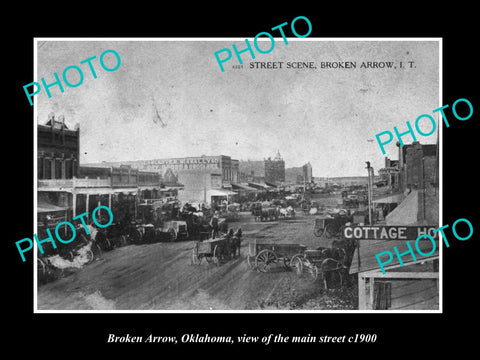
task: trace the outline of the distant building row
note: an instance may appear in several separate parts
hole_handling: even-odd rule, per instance
[[[274,159],[268,158],[261,161],[241,161],[240,165],[239,182],[257,182],[264,181],[268,183],[279,185],[292,184],[298,184],[311,183],[313,180],[312,166],[309,162],[301,167],[286,168],[284,159],[281,156],[278,151]]]
[[[233,195],[244,196],[271,190],[272,188],[260,181],[253,185],[239,183],[239,161],[224,155],[161,159],[119,162],[103,162],[96,164],[79,164],[80,129],[70,130],[66,125],[63,118],[57,121],[52,113],[46,125],[38,125],[37,173],[38,207],[39,212],[57,211],[66,210],[72,217],[80,212],[91,211],[98,205],[123,207],[128,213],[135,213],[137,204],[146,199],[158,199],[167,198],[173,195],[182,202],[195,202],[208,204],[231,199]]]
[[[183,171],[200,170],[208,171],[221,175],[221,180],[226,183],[231,182],[238,182],[239,165],[239,161],[225,155],[211,156],[202,155],[198,157],[169,158],[165,159],[140,160],[134,161],[127,161],[121,162],[121,164],[131,165],[134,168],[145,171],[153,171],[163,175],[169,170],[176,174]],[[120,163],[112,162],[103,162],[100,166],[118,166]]]
[[[399,160],[392,160],[385,156],[385,167],[379,170],[380,178],[385,181],[387,185],[391,186],[394,191],[404,192],[408,189],[424,189],[429,186],[432,187],[438,187],[439,182],[438,147],[436,144],[427,144],[423,145],[417,142],[399,147]]]
[[[176,191],[182,187],[172,173],[167,172],[163,178],[158,172],[140,171],[129,166],[107,167],[88,167],[79,165],[79,147],[80,131],[77,125],[74,130],[68,129],[62,117],[57,121],[52,113],[46,125],[37,125],[37,211],[40,219],[43,213],[63,211],[71,218],[80,213],[87,212],[91,213],[96,206],[101,205],[109,206],[114,212],[116,219],[119,214],[116,210],[122,209],[123,215],[135,213],[138,202],[147,199],[159,199],[175,195]]]

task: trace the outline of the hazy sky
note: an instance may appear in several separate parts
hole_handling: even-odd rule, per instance
[[[259,160],[276,154],[279,149],[288,167],[300,166],[308,161],[312,164],[314,176],[335,176],[366,175],[365,161],[370,159],[376,171],[384,165],[384,158],[375,140],[375,134],[398,127],[406,130],[405,120],[413,123],[418,116],[439,107],[439,50],[437,41],[321,41],[317,38],[299,42],[289,38],[288,46],[281,39],[276,39],[274,50],[268,54],[257,53],[254,60],[247,53],[241,54],[244,60],[243,69],[231,69],[238,63],[234,54],[230,61],[224,64],[226,71],[222,74],[213,53],[223,48],[231,48],[234,42],[240,50],[246,46],[242,40],[196,41],[55,41],[44,39],[38,42],[37,82],[44,76],[47,83],[53,82],[53,72],[61,75],[65,66],[76,65],[82,68],[84,75],[83,84],[72,89],[64,84],[65,92],[61,93],[57,86],[51,88],[52,97],[48,98],[43,89],[34,99],[38,102],[37,119],[40,124],[46,123],[49,112],[64,116],[69,128],[79,122],[81,138],[81,163],[224,154],[240,160]],[[121,64],[117,71],[109,72],[102,69],[99,62],[100,53],[108,49],[114,49],[121,56]],[[248,64],[254,61],[283,61],[283,69],[250,69]],[[396,69],[360,69],[363,61],[393,61]],[[321,62],[334,62],[356,61],[357,69],[321,69]],[[288,61],[312,61],[317,69],[286,69]],[[87,64],[80,65],[80,61],[95,55],[97,59],[91,61],[99,78],[93,79]],[[386,147],[389,157],[397,159],[397,149],[393,142]],[[436,135],[418,138],[423,143],[436,143]],[[156,122],[154,102],[166,127]],[[68,80],[74,84],[77,79],[74,70],[68,72]],[[109,67],[116,63],[110,53],[104,59]],[[414,61],[415,68],[409,68],[407,61]],[[270,42],[259,45],[267,50]],[[429,130],[431,125],[425,122],[424,129]],[[399,69],[400,60],[405,68]]]

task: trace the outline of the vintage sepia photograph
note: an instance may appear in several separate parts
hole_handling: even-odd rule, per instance
[[[34,245],[34,312],[321,312],[442,312],[442,242],[435,230],[441,226],[442,157],[442,116],[433,110],[442,107],[442,38],[288,38],[288,44],[280,37],[255,39],[236,38],[34,38],[35,76],[25,102],[33,101],[35,128],[35,233],[41,246]]]

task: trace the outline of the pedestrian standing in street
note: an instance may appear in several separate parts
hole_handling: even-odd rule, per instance
[[[210,222],[210,224],[212,231],[212,239],[215,239],[216,235],[217,235],[219,230],[219,226],[218,221],[219,223],[218,211],[215,211],[215,212]]]

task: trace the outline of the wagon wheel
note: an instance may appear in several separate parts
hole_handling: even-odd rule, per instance
[[[55,267],[49,263],[46,263],[46,270],[48,278],[48,280],[55,280],[63,276],[64,272],[64,269]]]
[[[340,249],[341,247],[341,242],[338,240],[333,240],[331,244],[331,248],[333,249],[335,248]]]
[[[325,228],[315,227],[314,226],[313,234],[317,237],[321,237],[324,233],[325,232]]]
[[[168,231],[168,232],[170,236],[170,241],[173,242],[177,240],[177,233],[175,229],[171,228]]]
[[[199,265],[201,262],[201,258],[199,258],[198,253],[198,244],[195,244],[194,248],[192,250],[192,256],[191,261],[193,265]]]
[[[37,277],[40,276],[43,278],[45,277],[47,272],[45,263],[39,258],[37,258]]]
[[[86,253],[87,260],[86,264],[93,262],[95,258],[93,251],[90,249],[88,249]]]
[[[336,248],[337,261],[340,263],[338,264],[343,264],[345,262],[346,258],[346,253],[344,249],[342,248]]]
[[[258,253],[255,259],[255,266],[258,271],[263,272],[267,272],[269,268],[270,265],[277,262],[277,257],[275,253],[271,250],[267,249],[264,249]]]
[[[144,233],[143,237],[143,241],[146,243],[153,243],[155,239],[155,236],[153,232],[146,230]]]
[[[95,238],[96,243],[99,244],[103,251],[107,250],[107,251],[111,249],[111,244],[109,240],[103,232],[98,232]]]
[[[111,241],[112,246],[113,248],[117,248],[121,246],[120,243],[121,243],[121,239],[118,237],[113,237]]]
[[[313,263],[306,259],[305,260],[305,266],[307,271],[306,271],[309,276],[309,279],[313,282],[315,282],[317,280],[318,276],[318,270],[317,266]]]
[[[342,276],[340,271],[339,271],[341,268],[338,261],[334,259],[330,258],[326,258],[322,263],[321,266],[321,270],[323,274],[325,290],[329,288],[328,285],[330,279],[330,283],[335,281],[336,280],[337,280],[341,288],[342,284]]]
[[[295,254],[290,261],[290,265],[293,269],[297,275],[297,276],[301,276],[303,272],[303,255],[301,254]]]
[[[291,270],[291,259],[288,257],[284,257],[283,260],[283,265],[284,267],[287,271]]]
[[[113,243],[105,234],[105,249],[108,251],[112,250],[114,248]]]
[[[137,229],[131,229],[128,235],[128,243],[135,244],[136,244],[140,243],[142,236],[139,230]]]
[[[330,225],[326,225],[324,229],[325,235],[327,238],[331,238],[334,234],[330,229],[331,227]]]
[[[94,258],[98,258],[102,256],[103,253],[101,248],[97,243],[93,242],[91,247]]]
[[[103,251],[104,249],[104,243],[103,245],[104,238],[104,234],[98,231],[93,240]]]
[[[220,247],[217,245],[215,245],[213,252],[212,260],[216,266],[220,266]]]
[[[67,254],[68,255],[66,259],[67,260],[71,262],[73,262],[75,257],[74,253],[72,252],[74,251],[69,250]]]

